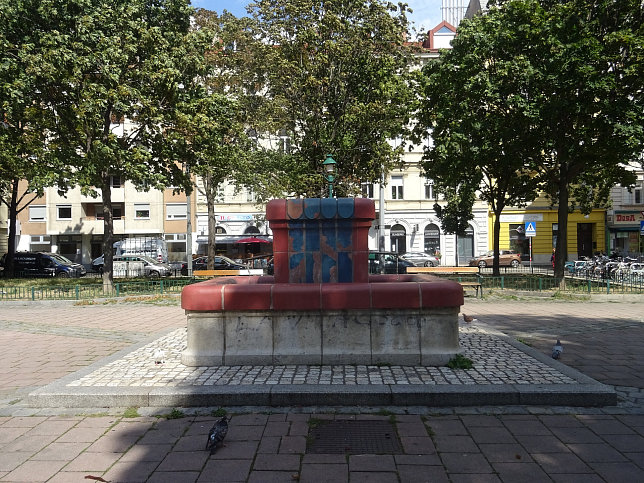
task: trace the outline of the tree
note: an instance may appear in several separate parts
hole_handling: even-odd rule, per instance
[[[261,39],[266,47],[263,51],[266,74],[265,95],[273,101],[274,126],[286,140],[282,148],[285,153],[279,177],[273,178],[283,192],[304,195],[320,196],[324,191],[325,184],[320,172],[320,164],[327,153],[332,153],[338,164],[339,183],[337,191],[340,195],[354,193],[360,182],[379,181],[383,173],[398,165],[404,148],[402,143],[394,148],[391,141],[405,135],[409,119],[412,94],[409,82],[409,70],[412,64],[411,50],[405,44],[407,25],[407,7],[377,0],[298,0],[259,0],[248,6],[257,22]]]
[[[64,171],[64,167],[53,164],[46,151],[46,130],[52,126],[54,119],[52,112],[45,108],[46,99],[43,95],[47,82],[46,73],[38,68],[41,58],[41,33],[47,28],[38,8],[39,2],[27,0],[0,0],[0,153],[0,202],[7,206],[9,227],[8,250],[5,269],[12,277],[17,227],[17,215],[22,211],[38,196],[43,194],[44,187],[52,185]]]
[[[451,153],[454,160],[459,148],[471,154],[474,164],[460,182],[472,187],[472,172],[480,168],[480,155],[489,165],[491,152],[505,163],[515,154],[518,162],[508,168],[513,176],[522,176],[525,182],[537,183],[558,206],[559,235],[557,241],[555,275],[562,278],[567,254],[567,222],[569,210],[577,206],[587,213],[593,205],[606,200],[610,187],[617,183],[629,186],[634,178],[625,166],[641,151],[642,133],[641,18],[640,5],[634,1],[602,2],[575,0],[560,2],[529,0],[510,0],[490,9],[486,17],[463,22],[455,46],[462,55],[451,59],[451,70],[467,69],[468,54],[458,46],[468,41],[471,48],[483,51],[487,46],[476,47],[476,41],[492,43],[490,50],[479,56],[480,73],[470,70],[472,80],[463,85],[461,101],[482,108],[462,130],[456,122],[444,128],[459,133],[458,137],[446,131],[436,133],[440,140],[444,136],[455,145],[444,146],[442,139],[433,156],[440,158],[441,150]],[[509,191],[503,199],[500,192],[490,199],[501,201],[509,199]],[[478,103],[481,96],[491,103]],[[476,125],[475,116],[480,116],[481,125]],[[494,35],[489,35],[492,28],[498,29]],[[445,183],[455,186],[453,178]],[[502,140],[502,150],[495,144]]]
[[[527,5],[521,3],[511,12],[492,11],[489,15],[475,17],[472,21],[463,21],[450,50],[443,51],[439,58],[428,63],[423,70],[423,81],[416,128],[416,139],[421,139],[431,130],[433,145],[426,147],[422,165],[426,176],[434,180],[436,192],[443,194],[446,202],[443,206],[436,204],[435,208],[446,232],[461,234],[467,227],[467,221],[473,218],[472,209],[476,196],[488,203],[495,216],[493,231],[494,262],[493,273],[499,275],[500,215],[507,206],[523,206],[536,197],[538,182],[531,164],[536,139],[525,140],[535,132],[534,127],[538,122],[538,97],[533,97],[530,88],[537,74],[525,57],[534,33],[541,21]]]
[[[577,205],[584,214],[590,212],[592,206],[606,202],[611,187],[617,183],[630,187],[635,180],[632,172],[627,169],[629,161],[639,158],[644,138],[642,112],[642,49],[644,42],[642,35],[642,11],[640,2],[628,0],[609,2],[586,0],[572,0],[564,2],[545,1],[534,8],[545,19],[543,31],[533,42],[536,47],[531,53],[531,64],[541,72],[540,81],[535,87],[540,98],[540,123],[537,129],[541,156],[537,160],[537,167],[545,191],[558,206],[559,235],[556,243],[555,275],[562,278],[567,257],[567,223],[569,211]]]
[[[255,39],[252,19],[246,18],[239,19],[226,12],[220,16],[207,10],[198,10],[194,21],[198,29],[208,31],[214,40],[213,45],[204,59],[204,75],[194,79],[193,88],[200,92],[197,96],[189,96],[192,101],[191,116],[181,139],[189,139],[186,157],[190,164],[192,173],[201,177],[202,183],[197,185],[198,191],[206,198],[208,215],[208,269],[214,268],[216,225],[215,207],[221,185],[226,181],[260,192],[259,174],[266,168],[248,133],[255,132],[251,127],[259,130],[257,119],[261,119],[259,111],[266,101],[265,96],[258,96],[256,91],[258,71],[256,67],[263,47]]]
[[[54,87],[48,90],[49,103],[57,121],[48,133],[48,148],[55,157],[73,167],[67,184],[80,186],[84,193],[100,196],[103,204],[104,224],[103,247],[105,258],[103,282],[106,289],[112,288],[113,220],[110,180],[115,176],[123,177],[141,190],[158,189],[173,186],[191,191],[190,179],[182,170],[182,150],[171,141],[172,126],[182,114],[177,112],[182,85],[192,80],[200,67],[208,40],[198,33],[190,30],[190,17],[193,11],[186,0],[118,0],[107,5],[99,0],[67,0],[53,3],[41,3],[40,10],[54,28],[42,33],[43,55],[43,69],[50,69]]]

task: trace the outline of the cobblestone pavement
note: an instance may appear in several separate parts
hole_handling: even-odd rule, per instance
[[[495,384],[574,384],[574,380],[551,367],[532,358],[500,339],[484,334],[482,329],[461,323],[460,345],[464,348],[464,355],[475,361],[474,369],[468,371],[454,370],[447,367],[405,366],[370,366],[364,365],[332,366],[328,365],[316,366],[297,365],[279,366],[244,366],[186,367],[180,361],[181,352],[186,348],[186,328],[178,329],[71,383],[67,386],[128,386],[155,386],[159,387],[201,385],[205,386],[222,385],[320,384],[360,385],[379,384],[426,384],[430,385]]]
[[[604,383],[620,386],[628,399],[617,407],[597,408],[529,407],[397,408],[335,407],[277,408],[226,408],[232,417],[226,443],[212,455],[203,448],[217,408],[137,408],[32,409],[21,406],[20,399],[33,387],[46,384],[145,338],[185,326],[183,312],[176,306],[161,307],[138,304],[79,306],[68,304],[0,305],[0,341],[5,349],[0,355],[0,363],[12,376],[1,375],[0,384],[5,400],[0,415],[0,481],[105,481],[344,482],[621,482],[644,482],[644,409],[636,395],[644,387],[641,372],[644,343],[644,303],[636,299],[594,298],[590,301],[508,300],[501,298],[467,299],[463,311],[478,317],[471,330],[476,333],[477,327],[503,330],[548,355],[557,337],[564,343],[563,362]],[[401,449],[378,455],[353,449],[344,432],[331,446],[340,452],[314,453],[311,449],[312,429],[323,427],[330,420],[393,422],[393,433],[383,437],[398,439]],[[57,332],[59,326],[70,326],[69,334]]]

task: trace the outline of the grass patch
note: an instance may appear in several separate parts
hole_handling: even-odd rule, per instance
[[[218,408],[218,409],[212,411],[211,414],[214,417],[223,417],[227,415],[227,411],[226,410],[222,408]]]
[[[517,338],[516,340],[521,343],[527,346],[532,347],[532,344],[525,340],[520,338]]]
[[[125,418],[133,418],[140,417],[140,415],[138,412],[138,408],[134,407],[129,407],[131,408],[128,408],[124,411],[123,416]]]
[[[176,419],[180,419],[185,417],[185,413],[182,411],[176,408],[174,408],[170,413],[163,416],[164,418],[169,420]]]
[[[466,357],[461,354],[457,354],[447,363],[447,367],[454,369],[471,369],[473,366],[473,361]]]

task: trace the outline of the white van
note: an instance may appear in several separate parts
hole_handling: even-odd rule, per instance
[[[146,256],[163,263],[168,263],[168,249],[166,241],[160,238],[140,237],[125,238],[119,242],[115,243],[115,255],[120,256]]]

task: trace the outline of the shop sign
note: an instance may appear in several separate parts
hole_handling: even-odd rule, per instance
[[[624,212],[620,213],[615,213],[614,218],[614,225],[620,224],[627,225],[625,224],[632,225],[638,225],[636,224],[644,219],[644,213],[640,212]]]
[[[216,216],[217,221],[221,222],[242,221],[253,221],[253,214],[223,214]]]
[[[502,214],[500,217],[500,222],[505,223],[514,223],[535,222],[539,222],[543,221],[543,213],[534,213],[530,214]]]

